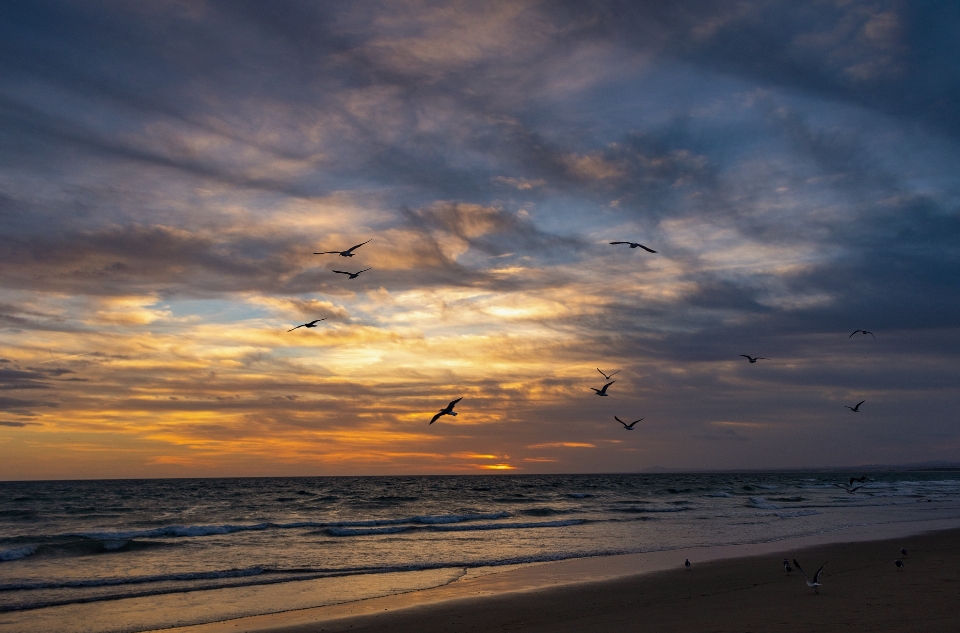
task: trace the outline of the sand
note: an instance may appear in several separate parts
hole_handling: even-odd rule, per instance
[[[657,631],[763,632],[768,631],[960,631],[960,530],[953,529],[887,540],[847,542],[806,544],[801,539],[781,544],[763,544],[760,554],[730,558],[747,547],[721,548],[720,559],[700,563],[697,550],[554,563],[462,580],[442,588],[345,604],[173,629],[182,633],[214,633],[233,632],[289,633],[390,631],[396,633],[515,631],[546,632]],[[782,558],[797,558],[808,574],[827,561],[818,595],[807,587],[798,571],[788,575],[782,567]],[[629,566],[646,560],[646,574],[628,576]],[[691,570],[682,568],[683,557],[692,558]],[[900,572],[893,562],[899,556],[906,565]],[[673,569],[649,571],[668,563]],[[899,554],[901,546],[907,548],[908,556]]]

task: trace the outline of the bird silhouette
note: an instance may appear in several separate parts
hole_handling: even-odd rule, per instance
[[[348,275],[348,281],[357,278],[361,273],[372,269],[368,268],[354,273],[348,272],[346,271],[334,270],[331,272]]]
[[[790,565],[788,559],[784,558],[783,561],[783,566],[788,575],[789,574],[793,571],[793,569]]]
[[[287,331],[291,332],[294,330],[302,327],[311,328],[317,327],[317,323],[326,320],[326,318],[317,319],[308,323],[301,324]]]
[[[690,559],[685,559],[685,563],[684,564],[686,569],[689,570],[691,569],[691,564],[689,560]]]
[[[900,551],[903,556],[905,556],[907,555],[907,551],[905,548],[901,548],[901,550]]]
[[[630,431],[634,430],[634,426],[645,418],[642,418],[633,422],[628,425],[616,416],[614,417],[617,421],[623,425],[626,430]]]
[[[872,332],[858,329],[851,333],[851,335],[847,337],[850,338],[854,335],[860,332],[865,335],[870,334],[873,338],[875,341],[876,339],[875,335]]]
[[[759,357],[750,357],[749,355],[741,354],[740,356],[747,358],[750,364],[756,363],[757,360],[769,360],[769,358]]]
[[[604,372],[598,368],[597,367],[597,371],[601,373],[607,381],[608,380],[614,375],[620,371],[621,370],[617,370],[608,375]]]
[[[609,243],[612,245],[626,244],[629,245],[631,249],[640,248],[648,252],[652,253],[656,253],[658,252],[645,246],[641,244],[627,241],[617,241]]]
[[[849,409],[853,412],[859,412],[859,406],[863,404],[865,400],[859,402],[856,406],[852,407],[845,405],[844,406]]]
[[[315,252],[312,254],[337,254],[342,257],[353,257],[354,255],[353,251],[358,248],[373,240],[368,240],[360,244],[353,246],[348,249],[341,251],[337,251]]]
[[[434,415],[429,424],[431,425],[438,420],[441,416],[445,415],[458,416],[457,412],[453,411],[454,407],[457,403],[464,398],[460,397],[450,402],[445,408],[441,409],[438,413]]]
[[[854,487],[849,487],[842,484],[838,484],[834,483],[833,485],[842,489],[851,494],[854,494],[858,490],[864,486],[862,485]]]
[[[827,563],[825,562],[817,571],[814,575],[812,582],[798,563],[794,558],[793,563],[794,567],[804,576],[807,586],[815,589],[815,593],[818,593],[818,588],[821,584],[819,578],[823,569]]]
[[[902,571],[904,567],[904,563],[898,558],[899,559],[895,559],[895,564],[898,569],[898,571]]]
[[[596,392],[596,395],[601,396],[609,396],[606,392],[608,387],[617,381],[611,381],[604,385],[601,389],[591,388],[592,390]]]
[[[868,477],[864,476],[859,476],[861,477],[851,477],[849,480],[849,485],[851,486],[856,482],[860,483],[864,483],[868,481]]]

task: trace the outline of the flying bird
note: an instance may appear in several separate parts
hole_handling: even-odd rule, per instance
[[[750,364],[756,363],[757,360],[769,360],[769,358],[759,357],[750,357],[749,355],[741,354],[740,356],[747,358]]]
[[[626,244],[629,245],[631,249],[640,248],[648,252],[652,253],[656,253],[658,252],[645,246],[641,244],[627,241],[617,241],[609,243],[612,245]]]
[[[460,397],[450,402],[445,408],[441,409],[438,413],[434,415],[429,424],[431,425],[438,420],[441,416],[446,415],[457,416],[458,414],[453,410],[455,406],[459,401],[464,398]]]
[[[902,571],[904,567],[904,563],[898,558],[899,559],[895,559],[895,564],[898,569],[898,571]]]
[[[597,371],[601,373],[604,377],[607,381],[608,380],[614,375],[620,371],[621,370],[617,370],[609,374],[609,375],[604,372],[598,368],[597,367]]]
[[[854,487],[848,487],[841,484],[837,484],[833,484],[833,485],[842,489],[851,494],[854,494],[858,490],[864,486],[862,485]]]
[[[851,486],[856,482],[860,483],[864,483],[868,481],[868,477],[864,476],[859,476],[861,477],[851,477],[849,481],[849,485]]]
[[[866,401],[864,400],[860,402],[855,405],[857,406],[852,407],[845,405],[844,406],[849,409],[853,412],[859,412],[859,406],[863,404]]]
[[[358,277],[361,273],[372,269],[369,268],[353,273],[345,271],[334,270],[331,272],[348,275],[348,279],[354,279]]]
[[[317,327],[317,323],[326,320],[326,318],[320,318],[322,319],[317,319],[310,322],[302,324],[288,330],[289,333],[294,330],[302,327],[311,328]]]
[[[634,430],[634,426],[645,418],[642,418],[633,422],[628,425],[616,416],[614,417],[617,421],[623,425],[626,430],[630,431]]]
[[[876,340],[875,336],[872,332],[864,330],[860,330],[858,329],[853,332],[848,338],[850,338],[859,332],[865,335],[869,334]]]
[[[592,388],[591,389],[596,392],[596,395],[601,396],[609,396],[606,392],[608,387],[617,381],[611,381],[606,384],[600,389]]]
[[[817,571],[814,575],[812,582],[795,559],[794,558],[793,563],[794,567],[801,572],[805,579],[808,587],[815,589],[815,593],[818,593],[818,588],[821,584],[819,578],[823,569],[827,563],[825,562]]]
[[[367,241],[357,245],[353,246],[348,249],[342,251],[338,251],[316,252],[312,254],[337,254],[342,257],[353,257],[354,255],[353,251],[358,248],[373,240],[367,240]]]

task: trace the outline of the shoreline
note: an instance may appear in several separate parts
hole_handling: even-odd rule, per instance
[[[302,633],[325,630],[361,630],[365,627],[382,628],[385,617],[395,621],[390,627],[399,627],[397,633],[406,630],[400,621],[411,618],[420,625],[409,630],[423,630],[423,618],[431,619],[460,605],[481,616],[492,608],[492,604],[537,601],[553,602],[559,594],[593,592],[599,587],[619,583],[652,585],[653,578],[684,571],[683,560],[689,558],[698,574],[704,568],[720,574],[724,567],[753,567],[758,560],[775,560],[772,577],[779,578],[785,575],[778,562],[787,554],[797,555],[801,552],[815,559],[818,550],[861,550],[905,539],[944,540],[956,544],[953,568],[960,569],[960,518],[853,526],[814,535],[753,544],[697,547],[643,553],[571,559],[523,565],[506,569],[484,568],[469,570],[453,581],[436,587],[324,606],[257,615],[187,626],[153,630],[180,633],[223,633],[227,632]],[[816,570],[808,562],[808,574]],[[888,565],[893,568],[891,554]],[[794,571],[794,579],[802,578]],[[529,607],[520,605],[521,612]]]

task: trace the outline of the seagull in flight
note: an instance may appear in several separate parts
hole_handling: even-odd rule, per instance
[[[596,370],[602,374],[606,380],[610,380],[611,377],[617,373],[621,370],[617,370],[609,374],[609,375],[604,372],[598,368]]]
[[[750,364],[756,363],[757,360],[769,360],[769,358],[759,357],[750,357],[749,355],[741,354],[740,356],[747,358]]]
[[[795,559],[794,558],[793,563],[794,567],[801,572],[805,579],[807,586],[815,589],[815,593],[818,593],[818,587],[822,585],[819,581],[820,574],[827,563],[825,562],[817,571],[814,575],[812,582]]]
[[[862,485],[854,487],[848,487],[841,484],[836,484],[835,482],[834,486],[839,487],[849,493],[854,494],[858,490],[864,486]]]
[[[358,248],[373,240],[367,240],[367,241],[357,245],[353,246],[348,249],[340,251],[315,252],[312,254],[337,254],[342,257],[353,257],[354,255],[353,251]]]
[[[310,322],[302,324],[288,330],[288,332],[292,332],[294,330],[302,327],[311,328],[317,327],[317,323],[327,319],[325,318],[320,318],[322,319],[317,319]]]
[[[616,416],[614,417],[617,421],[623,425],[626,430],[630,431],[634,430],[634,425],[643,420],[645,418],[642,418],[633,422],[628,425]]]
[[[463,398],[461,397],[450,402],[445,408],[441,409],[438,413],[434,415],[429,424],[431,425],[438,420],[441,416],[445,415],[458,416],[457,412],[453,411],[455,405]]]
[[[845,405],[844,406],[849,409],[853,412],[859,412],[859,406],[863,404],[865,400],[859,402],[856,406],[852,407]]]
[[[631,249],[640,248],[648,252],[652,253],[656,253],[658,252],[645,246],[641,244],[627,241],[616,241],[614,242],[610,242],[611,245],[616,245],[625,244],[629,245]]]
[[[591,389],[596,392],[596,395],[601,396],[609,396],[606,392],[608,387],[617,381],[611,381],[606,384],[600,389],[592,388]]]
[[[361,273],[372,269],[368,268],[355,273],[344,271],[334,270],[331,272],[348,275],[350,280],[357,278]]]
[[[864,335],[870,334],[873,338],[875,341],[876,339],[875,335],[872,332],[858,329],[853,332],[848,338],[850,338],[854,335],[858,333],[862,333]]]
[[[852,486],[854,482],[865,483],[869,479],[865,476],[861,476],[859,477],[851,477],[849,480],[849,485]]]

